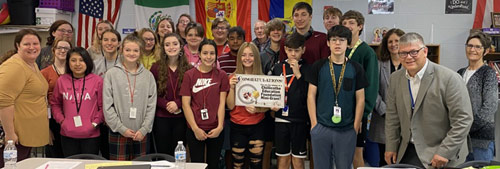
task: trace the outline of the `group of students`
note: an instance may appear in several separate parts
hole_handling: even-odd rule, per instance
[[[97,24],[92,45],[87,49],[72,46],[73,28],[69,22],[60,20],[50,26],[47,47],[40,49],[41,40],[37,33],[28,29],[20,30],[14,41],[15,50],[2,57],[0,61],[0,116],[6,140],[14,140],[18,145],[18,161],[29,157],[30,147],[46,146],[47,157],[66,157],[77,154],[102,154],[105,158],[113,160],[131,160],[150,152],[173,154],[177,141],[186,141],[191,162],[207,162],[210,169],[218,168],[222,150],[226,150],[226,168],[269,168],[270,150],[274,143],[279,168],[304,168],[304,160],[307,156],[307,139],[311,142],[315,168],[344,168],[364,166],[363,151],[366,137],[380,145],[380,166],[385,165],[384,154],[385,144],[384,127],[385,101],[389,74],[401,69],[401,61],[398,55],[398,40],[405,33],[397,28],[389,30],[384,36],[380,47],[377,53],[366,43],[359,39],[364,27],[364,18],[360,12],[351,10],[343,14],[338,8],[325,9],[323,18],[327,34],[316,31],[311,28],[312,8],[308,3],[299,2],[292,8],[294,27],[288,33],[283,22],[277,18],[267,22],[257,21],[255,25],[256,38],[251,42],[245,42],[245,30],[238,26],[231,27],[226,19],[218,18],[213,21],[212,28],[214,40],[206,40],[204,28],[185,14],[180,16],[176,26],[169,17],[159,20],[155,30],[145,28],[126,36],[123,40],[110,22],[103,20]],[[235,105],[235,87],[238,82],[238,74],[283,76],[285,80],[285,108],[269,108]],[[473,144],[480,148],[491,145],[489,141]],[[483,43],[483,34],[471,39]],[[474,72],[464,71],[468,80]],[[366,130],[370,118],[370,131]],[[478,48],[473,45],[467,49]]]

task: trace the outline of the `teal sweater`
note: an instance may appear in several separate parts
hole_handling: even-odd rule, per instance
[[[376,54],[372,48],[366,43],[362,42],[355,51],[355,52],[350,59],[357,62],[362,65],[362,66],[365,71],[365,75],[368,82],[369,86],[365,88],[365,99],[364,118],[368,117],[368,114],[372,112],[375,105],[379,86],[378,63]],[[349,55],[352,49],[347,49],[346,56],[350,56]]]

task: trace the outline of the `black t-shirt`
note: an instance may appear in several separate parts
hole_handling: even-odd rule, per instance
[[[284,93],[287,97],[287,104],[289,107],[288,116],[282,116],[282,108],[275,113],[275,117],[287,120],[291,122],[308,122],[309,119],[306,101],[307,102],[308,83],[304,80],[309,74],[309,68],[311,67],[301,60],[299,61],[301,76],[300,80],[295,77],[290,86],[289,91]],[[290,66],[286,61],[276,64],[272,74],[278,76],[283,76],[283,65],[285,65],[287,83],[289,83],[293,75],[293,71]]]

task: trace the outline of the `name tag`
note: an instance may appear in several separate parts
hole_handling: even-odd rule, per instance
[[[335,106],[333,107],[333,111],[332,122],[335,123],[340,123],[341,119],[341,107],[339,106]]]
[[[133,107],[131,107],[130,110],[129,118],[135,119],[136,118],[137,108]]]
[[[206,109],[201,109],[200,113],[201,111],[201,119],[204,120],[208,120],[209,118],[208,114],[208,110]]]
[[[287,117],[289,114],[289,106],[287,105],[286,104],[282,110],[282,115],[283,117]]]
[[[75,127],[81,127],[82,125],[81,116],[78,115],[73,117],[74,121]]]

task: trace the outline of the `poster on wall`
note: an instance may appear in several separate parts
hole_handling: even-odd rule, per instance
[[[445,14],[471,14],[472,12],[472,0],[446,0],[445,10]]]
[[[237,74],[236,75],[238,82],[235,87],[235,105],[240,106],[244,106],[267,107],[269,108],[274,107],[283,108],[284,106],[285,88],[284,77],[280,76],[251,75]]]
[[[394,14],[394,0],[368,0],[368,14]]]

